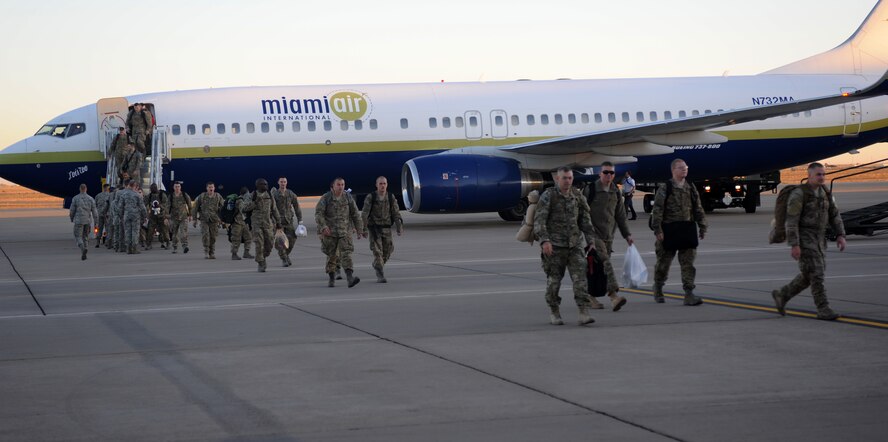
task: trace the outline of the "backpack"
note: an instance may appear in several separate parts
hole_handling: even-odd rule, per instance
[[[690,191],[691,195],[692,205],[696,208],[698,201],[698,193],[695,186],[691,183],[687,182],[691,187]],[[673,189],[673,185],[671,180],[667,180],[666,185],[666,195],[664,199],[664,213],[669,197],[672,193]],[[648,226],[652,231],[654,230],[653,223],[653,218],[652,216],[648,218]]]
[[[769,244],[782,243],[786,241],[786,224],[787,205],[789,197],[796,188],[802,187],[805,200],[809,196],[810,192],[805,190],[806,184],[799,184],[797,185],[788,185],[781,189],[775,202],[774,217],[771,223],[772,227],[769,233]],[[825,186],[820,186],[826,193],[828,198],[831,200],[831,195],[829,191]]]
[[[229,194],[226,198],[222,208],[220,212],[220,218],[222,222],[228,224],[233,224],[236,213],[236,203],[238,198],[238,194]]]

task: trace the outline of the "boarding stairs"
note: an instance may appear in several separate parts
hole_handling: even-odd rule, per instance
[[[881,203],[841,213],[846,234],[851,235],[871,236],[888,233],[888,202]],[[826,175],[845,174],[834,177],[830,182],[830,192],[832,192],[835,181],[888,168],[885,164],[888,159],[884,159],[875,161],[830,172]],[[827,235],[830,240],[836,240],[836,235],[832,229],[828,228]]]
[[[141,166],[141,176],[143,193],[148,194],[151,183],[157,183],[159,189],[166,190],[163,180],[163,166],[171,162],[171,151],[168,138],[167,127],[155,127],[151,139],[150,155],[146,157]],[[107,161],[106,183],[117,188],[121,186],[116,172],[118,168],[115,156],[111,154],[111,145],[117,133],[116,128],[104,131],[104,143],[102,151]]]

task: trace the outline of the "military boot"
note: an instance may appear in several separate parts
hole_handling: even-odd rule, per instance
[[[702,299],[694,295],[692,290],[685,290],[685,296],[683,302],[685,306],[694,306],[699,305],[703,303]]]
[[[183,253],[187,254],[189,250],[188,246],[184,246],[183,251]]]
[[[549,321],[551,325],[563,325],[564,323],[561,317],[559,308],[557,307],[553,307],[549,309],[551,309]]]
[[[627,302],[626,297],[618,296],[616,293],[612,292],[608,294],[612,302],[612,310],[616,312],[620,310]]]
[[[343,279],[342,272],[341,268],[337,268],[336,271],[336,280],[341,280]]]
[[[266,262],[264,261],[262,261],[258,263],[258,272],[266,272]]]
[[[346,272],[346,276],[348,283],[348,287],[350,288],[356,285],[360,282],[360,278],[357,278],[359,277],[353,275],[353,270],[348,270],[347,268]]]
[[[786,301],[782,295],[780,290],[773,290],[771,294],[774,301],[777,312],[782,316],[786,315],[785,309]]]
[[[835,312],[828,306],[824,307],[818,307],[816,319],[832,321],[838,319],[840,315]]]
[[[243,253],[243,258],[246,259],[253,259],[256,257],[252,255],[251,255],[249,251],[250,250],[245,250],[244,255]]]
[[[174,254],[178,253],[178,248],[177,246],[173,246],[172,251],[173,255]]]
[[[95,244],[95,248],[99,248],[100,246],[100,241],[97,241],[96,246]]]
[[[383,269],[375,269],[377,279],[377,283],[387,283],[387,281],[382,270]]]
[[[231,258],[233,260],[241,260],[241,257],[236,254],[238,253],[234,252],[233,251]]]
[[[665,302],[665,298],[663,294],[663,284],[657,284],[655,283],[653,287],[653,292],[654,299],[656,303],[663,303]]]
[[[591,297],[590,295],[591,301],[591,302],[589,306],[590,309],[603,309],[603,305],[600,303],[596,297]]]
[[[282,260],[282,266],[285,267],[289,267],[290,265],[287,258],[285,257],[280,259]]]
[[[333,272],[329,272],[328,275],[329,276],[328,287],[334,287],[335,285],[335,273]]]
[[[85,246],[82,251],[81,258],[82,260],[86,260],[87,258],[87,252],[88,250]]]
[[[595,322],[593,318],[589,315],[588,308],[589,307],[583,306],[579,307],[579,311],[578,324],[581,325],[585,325],[590,324]]]

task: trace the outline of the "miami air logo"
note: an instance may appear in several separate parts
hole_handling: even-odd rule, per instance
[[[295,121],[308,120],[325,120],[336,119],[349,121],[362,120],[370,115],[372,108],[372,104],[367,94],[361,92],[349,90],[343,90],[318,98],[290,98],[283,96],[279,99],[262,99],[260,103],[263,119],[268,121],[291,120]]]

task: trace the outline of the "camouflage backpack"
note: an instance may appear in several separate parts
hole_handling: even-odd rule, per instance
[[[786,241],[786,224],[787,205],[789,197],[793,190],[800,187],[802,188],[806,199],[811,194],[810,187],[804,184],[797,185],[786,185],[778,194],[774,211],[774,218],[771,223],[772,227],[769,236],[769,244],[782,243]],[[821,186],[826,193],[828,197],[831,197],[829,191],[825,186]]]

